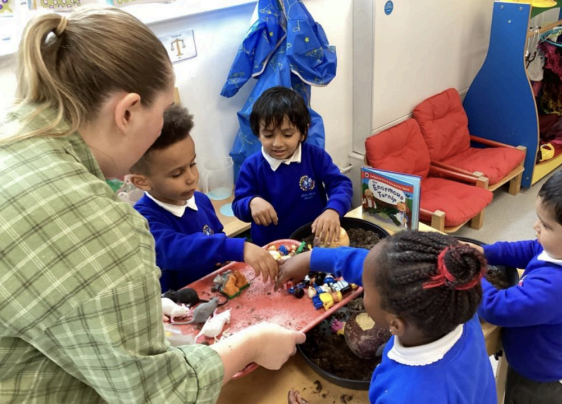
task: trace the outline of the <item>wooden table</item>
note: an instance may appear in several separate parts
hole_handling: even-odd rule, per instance
[[[260,368],[243,378],[231,381],[222,389],[218,404],[235,404],[239,403],[258,404],[287,404],[287,391],[293,388],[299,390],[310,403],[341,404],[349,400],[351,404],[369,404],[368,392],[346,389],[328,382],[315,373],[300,355],[295,355],[279,371],[272,371]],[[222,205],[232,201],[232,197],[223,201],[213,201],[216,212],[224,226],[226,234],[230,236],[239,234],[249,229],[251,224],[240,221],[234,217],[226,217],[220,214],[219,210]],[[501,349],[500,328],[485,322],[481,322],[482,328],[485,338],[488,355],[492,355]],[[503,402],[503,395],[507,365],[504,358],[498,366],[496,382],[498,391],[498,402]],[[349,212],[346,217],[362,218],[362,208],[360,207]],[[419,230],[426,231],[436,231],[436,230],[420,222]],[[321,383],[321,391],[318,387],[317,381]]]
[[[227,199],[219,201],[215,200],[211,200],[212,204],[219,219],[224,227],[224,231],[227,236],[231,237],[236,236],[250,229],[250,223],[243,222],[238,219],[234,216],[225,216],[220,212],[220,208],[226,204],[232,203],[234,197],[234,193]]]

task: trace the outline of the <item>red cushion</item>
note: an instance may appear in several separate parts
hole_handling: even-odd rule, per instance
[[[428,149],[424,141],[417,123],[413,118],[380,133],[369,137],[365,140],[366,155],[368,164],[376,168],[408,174],[420,175],[422,178],[426,177],[429,170],[430,161]]]
[[[441,178],[431,177],[422,180],[421,187],[422,191],[420,204],[421,208],[431,211],[440,210],[445,212],[445,227],[452,227],[460,225],[466,222],[475,216],[487,206],[492,201],[493,195],[489,190]],[[431,217],[420,213],[420,220],[427,222],[431,222]]]
[[[516,167],[519,166],[524,159],[525,155],[523,151],[514,148],[500,147],[490,147],[486,148],[471,148],[442,162],[470,172],[482,172],[489,180],[489,185],[493,185],[497,183]]]
[[[468,129],[468,119],[462,105],[460,97],[456,89],[451,88],[425,100],[414,109],[413,114],[414,118],[418,123],[430,153],[431,161],[440,162],[465,151],[470,147],[470,137]]]

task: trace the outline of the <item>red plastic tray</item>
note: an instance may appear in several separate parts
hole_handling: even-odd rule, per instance
[[[226,325],[223,331],[229,328],[229,332],[233,334],[250,326],[262,322],[269,322],[278,324],[286,328],[303,332],[307,332],[337,310],[362,293],[363,289],[360,287],[344,295],[344,299],[327,310],[323,309],[316,310],[307,294],[302,299],[298,299],[283,289],[275,292],[272,283],[263,284],[261,277],[255,279],[253,268],[244,263],[233,262],[187,286],[196,290],[201,299],[208,300],[213,296],[218,295],[221,303],[227,298],[218,293],[212,292],[213,280],[217,274],[230,270],[237,270],[242,272],[250,282],[250,286],[244,290],[237,296],[224,305],[218,308],[218,312],[231,309],[231,323]],[[182,334],[196,336],[199,332],[202,325],[171,325],[166,326],[171,327]],[[286,245],[300,245],[299,241],[286,239],[273,242],[264,247]],[[258,365],[251,364],[233,377],[238,378],[246,375],[258,367]],[[213,344],[215,340],[201,336],[198,341]]]

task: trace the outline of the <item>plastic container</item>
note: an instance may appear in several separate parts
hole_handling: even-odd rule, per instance
[[[302,345],[297,345],[297,349],[298,351],[313,370],[313,371],[326,380],[336,385],[346,388],[356,390],[369,390],[370,380],[357,380],[340,377],[318,366],[309,356],[307,349],[307,345],[306,343]],[[328,338],[332,332],[330,327],[326,327],[318,326],[317,330],[323,335]],[[373,366],[381,360],[373,359]],[[339,310],[344,312],[348,309],[346,307]],[[350,349],[349,355],[353,355]],[[350,316],[349,313],[346,317]]]
[[[130,175],[126,175],[120,187],[116,192],[119,199],[134,206],[136,202],[142,198],[145,192],[135,187],[130,179]]]
[[[223,158],[218,158],[209,160],[204,164],[200,184],[203,193],[205,193],[211,200],[221,200],[228,199],[232,194],[234,183],[233,161],[231,157],[227,157]]]
[[[375,233],[381,238],[391,235],[385,230],[381,227],[371,222],[362,219],[342,217],[341,220],[341,227],[347,230],[352,229],[361,229],[373,231]],[[302,226],[298,229],[291,235],[291,239],[298,240],[302,240],[312,234],[311,226],[312,222]]]
[[[164,323],[165,336],[172,346],[190,345],[194,344],[194,335],[189,335],[183,334],[178,328],[168,323]]]

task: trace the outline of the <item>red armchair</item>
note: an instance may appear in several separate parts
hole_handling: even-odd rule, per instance
[[[430,154],[417,123],[413,118],[371,137],[367,138],[365,144],[366,148],[365,163],[376,168],[408,174],[418,175],[422,177],[421,185],[420,220],[429,224],[438,230],[450,233],[455,231],[470,220],[473,228],[478,229],[482,226],[485,208],[492,200],[493,194],[486,188],[488,183],[487,178],[464,174],[430,165]]]
[[[413,116],[420,126],[422,135],[429,150],[431,164],[438,167],[460,172],[467,175],[484,176],[489,179],[488,188],[492,191],[509,182],[509,193],[515,195],[519,192],[523,173],[526,148],[522,146],[515,147],[486,139],[470,135],[468,128],[468,119],[463,107],[459,94],[456,89],[451,88],[425,100],[414,109]],[[471,147],[471,142],[483,144],[484,148]]]

